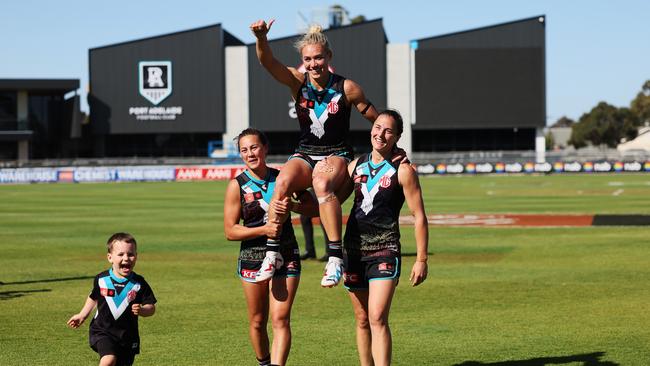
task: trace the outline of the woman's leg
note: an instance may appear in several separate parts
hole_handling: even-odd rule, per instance
[[[285,163],[276,179],[272,200],[280,200],[290,196],[296,192],[303,191],[312,186],[312,170],[309,164],[300,158],[295,158],[289,160]],[[269,210],[269,222],[283,223],[287,219],[288,215],[278,215],[273,210]]]
[[[397,281],[398,280],[375,280],[369,282],[368,309],[368,316],[372,337],[372,354],[376,366],[390,365],[391,361],[392,347],[392,341],[391,334],[388,322],[389,312]]]
[[[360,363],[361,366],[374,366],[372,355],[371,346],[371,331],[368,319],[368,290],[356,290],[349,292],[354,312],[356,324],[356,340]]]
[[[292,305],[298,288],[300,277],[274,277],[271,281],[270,309],[273,331],[273,337],[271,357],[272,364],[277,365],[284,365],[288,358],[291,345],[291,336],[290,317]]]
[[[247,305],[249,324],[249,336],[256,356],[259,361],[269,356],[269,340],[267,330],[267,325],[269,310],[269,289],[267,284],[250,283],[242,280],[243,287]]]
[[[349,179],[347,172],[347,162],[343,157],[333,156],[325,159],[317,163],[313,172],[313,187],[319,202],[319,210],[320,218],[328,238],[328,254],[330,259],[326,267],[326,273],[320,284],[325,287],[331,287],[335,286],[339,283],[342,272],[342,247],[341,243],[342,235],[342,219],[341,204],[335,193],[338,191],[340,186],[344,184],[346,179]]]
[[[271,200],[281,200],[292,195],[293,193],[305,190],[311,186],[311,166],[303,160],[298,158],[294,158],[286,162],[276,179],[273,195]],[[268,238],[266,248],[267,252],[261,267],[260,271],[258,271],[255,278],[256,282],[261,282],[270,280],[275,272],[276,268],[282,265],[283,260],[279,252],[279,237],[277,238]],[[268,221],[281,224],[288,218],[289,214],[279,215],[271,207],[268,211]]]

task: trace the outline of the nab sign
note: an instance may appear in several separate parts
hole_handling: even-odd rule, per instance
[[[138,66],[139,74],[139,93],[145,98],[153,104],[157,105],[172,94],[172,66],[171,61],[141,61]]]

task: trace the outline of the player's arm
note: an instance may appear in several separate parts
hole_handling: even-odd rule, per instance
[[[428,270],[427,262],[428,258],[428,223],[424,208],[420,183],[415,169],[410,164],[400,164],[398,170],[398,180],[403,189],[407,205],[415,220],[415,237],[417,249],[416,260],[413,266],[409,279],[413,286],[417,286],[426,279]]]
[[[154,315],[156,309],[155,304],[134,304],[131,306],[133,314],[138,316],[147,317]]]
[[[277,81],[289,87],[294,95],[300,87],[303,81],[304,76],[298,72],[295,68],[287,67],[274,57],[267,38],[268,33],[275,20],[273,18],[268,24],[263,20],[259,20],[251,24],[250,28],[256,38],[256,53],[260,63]]]
[[[356,107],[356,108],[362,115],[365,118],[372,123],[374,122],[378,115],[377,111],[373,104],[368,100],[367,100],[363,91],[361,87],[355,82],[347,78],[344,83],[344,90],[347,98],[347,102]]]
[[[248,240],[262,236],[277,237],[280,232],[280,224],[268,223],[263,226],[251,228],[239,224],[241,217],[241,205],[238,181],[232,179],[228,185],[224,201],[224,230],[227,240],[234,241]]]
[[[67,321],[67,325],[71,328],[77,328],[82,325],[96,305],[97,304],[96,300],[91,299],[93,298],[88,297],[83,307],[79,313],[74,315]]]

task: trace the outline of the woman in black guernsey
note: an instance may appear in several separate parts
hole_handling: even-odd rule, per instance
[[[396,111],[388,110],[380,113],[371,130],[372,152],[350,163],[348,170],[354,184],[354,201],[347,224],[344,242],[345,278],[344,285],[349,291],[355,314],[357,346],[361,365],[389,365],[391,361],[392,342],[388,319],[391,302],[401,273],[401,252],[399,216],[405,201],[414,217],[415,238],[417,249],[416,258],[409,277],[410,283],[415,287],[427,278],[428,226],[418,176],[411,164],[401,164],[391,161],[394,146],[401,135],[403,127],[402,117]]]
[[[346,171],[347,165],[353,157],[351,148],[344,142],[349,130],[351,109],[355,108],[372,123],[377,116],[377,111],[366,98],[361,87],[353,81],[331,72],[329,66],[332,54],[329,44],[320,26],[313,26],[295,45],[300,54],[304,73],[283,64],[274,57],[267,39],[267,34],[274,21],[267,23],[262,20],[253,23],[250,27],[256,37],[256,50],[259,61],[277,81],[287,86],[296,103],[296,109],[300,125],[301,135],[296,153],[287,161],[278,177],[273,199],[279,200],[312,186],[319,202],[319,215],[329,239],[328,246],[329,259],[321,285],[325,287],[333,287],[339,283],[342,273],[342,224],[341,203],[336,194],[347,181]],[[267,260],[263,269],[270,268],[278,261],[276,238],[271,238],[267,245]],[[258,272],[257,281],[263,281],[271,278],[273,270]],[[272,210],[270,214],[270,221],[283,222],[287,215],[280,215]]]
[[[316,215],[316,201],[308,194],[301,195],[305,202],[294,202],[287,199],[271,202],[271,197],[275,187],[278,170],[267,166],[265,161],[268,148],[268,143],[264,134],[257,130],[250,128],[245,130],[237,137],[236,142],[242,159],[247,169],[229,182],[224,202],[224,231],[228,240],[241,241],[237,273],[241,280],[245,295],[249,321],[249,336],[259,365],[284,365],[288,358],[291,342],[290,314],[299,283],[301,267],[298,247],[290,221],[286,221],[281,231],[280,224],[267,221],[270,207],[283,214],[293,211],[310,216]],[[265,282],[255,282],[255,275],[263,265],[266,249],[266,240],[268,236],[279,237],[279,249],[284,259],[275,272],[272,280]],[[270,314],[272,319],[273,342],[270,350],[267,323]]]

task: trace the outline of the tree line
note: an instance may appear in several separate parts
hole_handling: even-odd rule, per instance
[[[623,138],[630,140],[637,136],[638,128],[650,122],[650,79],[643,84],[641,90],[631,102],[629,107],[617,107],[605,102],[600,102],[588,112],[583,114],[577,122],[563,116],[551,127],[572,127],[572,132],[568,143],[576,148],[586,147],[589,143],[595,146],[605,145],[609,147],[616,147]]]

